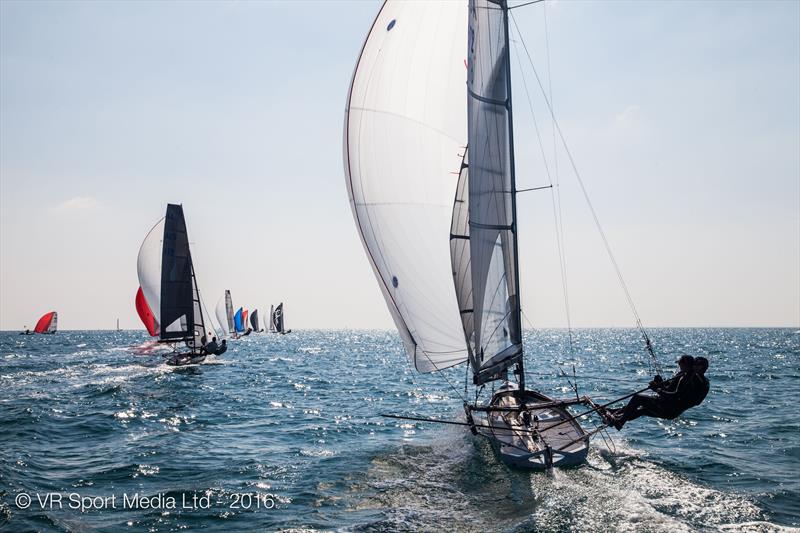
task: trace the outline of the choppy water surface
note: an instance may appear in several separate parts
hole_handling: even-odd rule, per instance
[[[134,347],[147,340],[141,332],[61,332],[53,336],[24,336],[0,332],[0,529],[56,531],[170,531],[199,528],[216,532],[301,529],[376,531],[601,531],[777,530],[800,525],[800,426],[796,399],[800,396],[800,333],[795,329],[679,329],[653,331],[663,363],[684,352],[710,357],[712,390],[705,403],[674,421],[636,420],[614,435],[610,449],[598,438],[586,465],[551,475],[510,470],[497,460],[487,443],[473,437],[462,427],[384,419],[378,413],[412,414],[453,420],[462,418],[463,367],[446,372],[453,388],[439,376],[415,374],[406,361],[394,332],[298,331],[290,335],[254,335],[234,343],[222,358],[197,367],[176,370],[165,366],[159,353],[144,355]],[[526,335],[530,385],[562,398],[572,393],[556,369],[577,370],[580,392],[602,400],[620,396],[647,384],[648,371],[636,333],[628,330],[581,330],[576,333],[574,355],[566,349],[566,332],[542,330]],[[138,495],[187,501],[189,509],[167,509],[155,500],[156,509],[123,508],[122,497]],[[68,507],[70,495],[116,497],[116,505],[97,505],[83,513]],[[65,498],[62,509],[39,505],[35,496],[58,492]],[[20,510],[14,500],[21,492],[34,496],[30,509]],[[209,496],[208,510],[192,503],[192,496]],[[241,494],[262,495],[261,505],[239,498]]]

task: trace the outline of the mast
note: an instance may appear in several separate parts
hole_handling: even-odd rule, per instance
[[[506,65],[508,128],[510,168],[511,188],[512,222],[512,235],[514,256],[516,307],[513,311],[516,315],[516,322],[520,330],[519,335],[522,340],[521,302],[520,283],[519,276],[520,272],[519,265],[517,211],[517,194],[515,174],[515,159],[513,129],[513,115],[510,54],[510,47],[507,0],[502,1],[505,48],[507,57]],[[524,357],[524,347],[515,369],[518,376],[520,390],[525,390]]]

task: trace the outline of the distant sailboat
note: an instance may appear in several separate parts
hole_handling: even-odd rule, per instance
[[[57,332],[57,327],[58,317],[57,312],[51,311],[42,316],[38,321],[34,329],[34,333],[43,334],[53,334]]]
[[[225,290],[223,297],[221,297],[217,304],[215,311],[218,320],[225,336],[237,337],[237,331],[234,316],[234,312],[230,290]]]
[[[119,318],[117,318],[116,321],[116,331],[120,331]]]
[[[258,332],[263,332],[263,329],[260,329],[259,317],[257,308],[250,314],[250,322],[253,332],[260,333]]]
[[[292,329],[286,330],[284,325],[284,321],[283,302],[281,302],[274,310],[272,314],[271,321],[274,328],[276,333],[285,334],[291,333]]]
[[[432,372],[467,363],[475,389],[475,402],[463,402],[470,430],[489,439],[503,461],[523,468],[538,469],[581,463],[587,456],[590,435],[565,408],[577,404],[598,407],[587,397],[559,401],[525,387],[518,266],[516,201],[507,0],[473,0],[458,2],[408,2],[387,0],[380,10],[360,54],[351,83],[345,114],[344,151],[345,176],[353,215],[370,262],[412,364],[420,372]],[[478,401],[486,383],[500,386],[485,403]],[[517,380],[509,380],[510,369]]]
[[[159,342],[176,345],[175,353],[167,359],[167,364],[178,366],[202,362],[207,357],[202,347],[202,340],[212,332],[207,329],[206,320],[192,260],[183,209],[181,205],[168,204],[166,214],[150,231],[141,246],[137,262],[139,280],[144,302],[153,316],[153,323],[160,325],[157,329]],[[185,347],[180,350],[176,348],[181,344]],[[137,310],[139,301],[137,296]]]
[[[239,334],[243,333],[245,330],[245,325],[243,319],[243,308],[239,308],[234,315],[234,331]]]
[[[272,333],[276,333],[276,330],[274,320],[274,305],[270,305],[269,326],[269,332]]]

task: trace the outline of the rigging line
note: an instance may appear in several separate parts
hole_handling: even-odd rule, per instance
[[[510,6],[507,8],[509,11],[515,9],[539,3],[542,3],[546,0],[532,0],[525,3],[513,6]]]
[[[565,248],[563,244],[563,226],[560,221],[560,195],[557,209],[555,196],[551,192],[551,200],[553,211],[557,249],[564,300],[565,313],[568,327],[570,353],[574,353],[571,323],[571,315],[569,306]],[[553,180],[547,160],[543,142],[536,117],[527,83],[519,53],[519,48],[515,46],[515,51],[525,91],[529,109],[532,115],[534,127],[537,137],[544,167],[550,185],[553,186]],[[514,21],[517,34],[524,46],[524,41],[514,18],[513,14],[510,15]]]
[[[567,272],[566,259],[566,246],[560,190],[560,180],[555,125],[552,129],[553,153],[553,162],[556,186],[555,195],[555,201],[558,213],[557,220],[557,230],[560,235],[563,272],[563,284],[565,309],[567,321],[569,341],[570,353],[574,355],[574,351],[573,334],[571,324],[571,315],[569,305]],[[543,4],[543,11],[544,31],[547,65],[548,87],[551,104],[553,100],[551,58],[549,40],[549,28],[547,18],[546,4]],[[519,39],[523,40],[521,34]]]
[[[652,358],[657,370],[661,372],[660,366],[648,334],[643,325],[629,290],[622,275],[621,270],[614,256],[609,243],[587,191],[584,183],[559,124],[556,119],[540,78],[533,63],[532,58],[515,19],[512,14],[512,19],[539,86],[541,90],[560,140],[580,187],[591,214],[596,227],[600,235],[619,282],[635,319],[637,327],[642,334],[646,343],[646,349]]]
[[[461,402],[466,402],[466,397],[460,393],[460,392],[450,381],[447,376],[441,371],[447,369],[439,369],[437,365],[430,358],[425,351],[420,349],[423,354],[436,371],[436,374],[442,377],[447,383],[456,393],[458,397],[463,401]]]
[[[518,194],[524,192],[534,191],[546,189],[551,189],[553,188],[553,184],[549,184],[551,185],[521,189],[517,189],[515,192]]]

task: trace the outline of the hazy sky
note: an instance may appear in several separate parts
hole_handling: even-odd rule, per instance
[[[31,328],[40,314],[55,308],[63,329],[112,328],[118,316],[123,328],[141,328],[133,304],[138,246],[170,202],[184,204],[199,283],[211,308],[227,287],[237,305],[255,308],[285,300],[288,328],[393,326],[356,232],[347,199],[341,157],[343,109],[354,63],[380,2],[22,2],[0,1],[0,329]],[[566,2],[546,5],[555,111],[646,326],[800,326],[800,2]],[[572,321],[577,326],[629,326],[632,318],[562,150],[558,155]],[[551,191],[522,194],[519,199],[522,297],[524,312],[537,327],[566,325],[554,236]],[[522,80],[527,81],[553,169],[552,131],[529,67],[519,68],[513,51],[519,188],[547,183]],[[548,77],[543,5],[514,10],[538,71]]]

